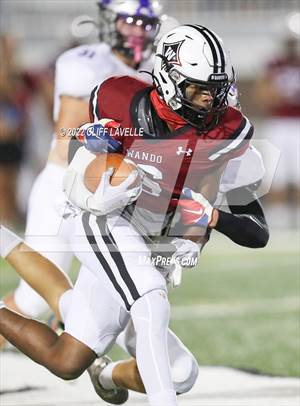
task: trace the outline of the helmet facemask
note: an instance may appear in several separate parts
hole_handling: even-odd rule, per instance
[[[117,13],[99,3],[100,15],[100,40],[109,44],[114,49],[122,53],[126,57],[132,58],[136,64],[150,57],[153,50],[154,39],[159,29],[160,22],[159,18],[155,16],[133,15]]]
[[[224,76],[220,81],[216,80],[212,81],[200,81],[185,77],[175,69],[171,68],[168,73],[169,77],[173,83],[175,89],[174,96],[169,102],[170,107],[180,116],[189,123],[202,131],[211,129],[217,122],[219,118],[223,113],[227,106],[227,94],[234,79],[228,80],[229,79],[224,80]]]

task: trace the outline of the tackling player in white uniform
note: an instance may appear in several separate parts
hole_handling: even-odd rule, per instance
[[[55,137],[53,141],[46,167],[38,177],[34,185],[30,196],[26,230],[26,242],[32,247],[41,252],[54,263],[66,272],[70,270],[73,254],[69,245],[70,230],[62,220],[62,215],[65,209],[64,205],[65,197],[62,191],[62,181],[67,164],[69,139],[76,134],[78,127],[83,123],[89,121],[88,110],[88,100],[93,87],[113,75],[128,75],[149,81],[150,76],[139,71],[152,71],[152,61],[151,56],[153,43],[159,24],[159,11],[154,8],[156,2],[139,0],[98,0],[100,11],[99,22],[101,43],[85,45],[67,51],[58,58],[56,66],[54,105]],[[8,307],[28,316],[37,317],[44,313],[48,308],[48,304],[23,279],[16,291],[5,298],[5,302]]]
[[[139,1],[135,0],[119,1],[110,1],[100,0],[98,4],[100,8],[100,38],[107,42],[81,46],[67,51],[58,58],[56,65],[54,111],[55,135],[46,166],[37,179],[30,194],[26,229],[25,234],[27,243],[42,253],[66,272],[69,272],[73,256],[69,244],[69,229],[61,227],[62,218],[59,208],[65,200],[62,188],[62,181],[67,164],[68,149],[69,141],[72,135],[76,135],[77,128],[89,120],[88,111],[88,100],[93,87],[111,76],[118,75],[128,75],[148,81],[151,76],[138,72],[142,70],[152,71],[151,51],[159,20],[151,1]],[[33,317],[38,317],[48,309],[46,302],[22,280],[16,291],[5,299],[5,303],[11,308],[23,314]],[[145,54],[148,59],[144,60]]]
[[[55,264],[65,271],[69,271],[73,255],[69,245],[70,229],[62,219],[59,209],[65,200],[62,190],[62,181],[67,163],[67,158],[69,139],[76,134],[77,128],[84,122],[88,121],[88,100],[93,87],[113,75],[126,75],[141,78],[147,82],[150,76],[139,72],[140,70],[151,71],[152,67],[151,53],[153,40],[157,29],[158,19],[150,1],[99,1],[100,13],[101,39],[107,42],[85,45],[67,51],[58,58],[56,65],[54,111],[54,120],[56,124],[56,132],[49,155],[47,165],[35,182],[30,196],[26,232],[26,244],[41,252]],[[37,317],[44,313],[48,308],[48,304],[23,279],[15,293],[5,298],[5,302],[8,307],[28,316]],[[189,386],[194,382],[197,374],[197,364],[188,350],[182,347],[183,351],[187,353],[188,362],[193,373]],[[115,13],[115,25],[108,25],[106,19]],[[181,381],[182,392],[188,390]],[[170,341],[174,341],[170,332]]]

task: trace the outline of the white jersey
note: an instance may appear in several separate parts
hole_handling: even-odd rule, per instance
[[[126,75],[140,79],[148,82],[152,82],[151,76],[144,73],[138,72],[142,70],[152,72],[153,62],[152,58],[142,62],[138,70],[136,70],[128,66],[115,56],[110,47],[104,43],[96,43],[98,44],[83,45],[69,50],[63,53],[58,59],[56,63],[54,104],[54,121],[57,121],[60,108],[60,97],[63,95],[75,97],[89,100],[90,94],[94,87],[112,76],[121,76]]]
[[[62,226],[62,219],[58,209],[65,201],[65,196],[62,187],[62,181],[65,171],[65,167],[49,161],[47,165],[38,177],[32,190],[29,201],[26,231],[26,242],[31,246],[39,251],[66,272],[70,270],[70,265],[73,255],[69,248],[69,237],[71,233]],[[60,107],[60,97],[64,95],[71,96],[88,100],[91,92],[95,86],[112,76],[121,75],[133,76],[145,81],[152,81],[151,77],[146,74],[142,74],[126,65],[115,56],[108,45],[101,43],[79,46],[63,53],[56,62],[56,69],[54,99],[54,121],[58,119]],[[15,299],[18,306],[24,313],[32,317],[37,317],[46,311],[48,306],[40,296],[22,280],[15,294]],[[140,70],[152,71],[153,61],[149,59],[141,64]],[[54,140],[52,146],[56,145]]]

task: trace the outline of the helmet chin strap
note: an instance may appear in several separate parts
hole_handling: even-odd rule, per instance
[[[215,127],[219,119],[219,117],[215,115],[213,115],[208,112],[208,114],[203,117],[199,117],[197,116],[197,112],[187,108],[184,104],[180,110],[180,114],[185,120],[199,131],[202,132],[206,132],[210,130]],[[202,112],[205,113],[205,111]]]

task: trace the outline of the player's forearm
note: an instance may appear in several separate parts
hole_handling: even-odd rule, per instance
[[[78,135],[79,129],[81,125],[89,121],[88,106],[88,102],[80,98],[62,95],[60,97],[60,106],[58,118],[55,124],[55,130],[56,144],[50,153],[49,159],[57,163],[63,165],[67,165],[69,143],[71,138]]]
[[[264,213],[259,201],[251,190],[247,188],[242,188],[228,193],[227,198],[231,214],[212,207],[210,203],[200,194],[192,192],[190,193],[193,200],[180,201],[183,209],[181,213],[184,224],[190,224],[184,234],[185,237],[201,243],[203,245],[207,242],[209,233],[206,230],[215,229],[227,236],[237,244],[251,248],[262,248],[267,244],[269,237],[268,227],[265,218]]]
[[[242,246],[253,248],[261,248],[265,247],[267,243],[269,238],[269,234],[268,227],[263,216],[255,215],[238,214],[228,213],[218,210],[218,220],[216,224],[213,228],[222,233],[228,237],[234,242]]]
[[[67,166],[68,162],[68,157],[69,145],[70,141],[69,139],[63,140],[57,139],[54,148],[51,149],[49,155],[49,160],[54,163],[63,166]]]
[[[267,245],[269,237],[269,232],[263,209],[263,208],[253,189],[255,189],[255,185],[250,185],[247,187],[242,187],[228,192],[226,196],[229,208],[232,213],[228,213],[218,210],[218,220],[214,228],[230,238],[237,244],[251,248],[261,248]]]

